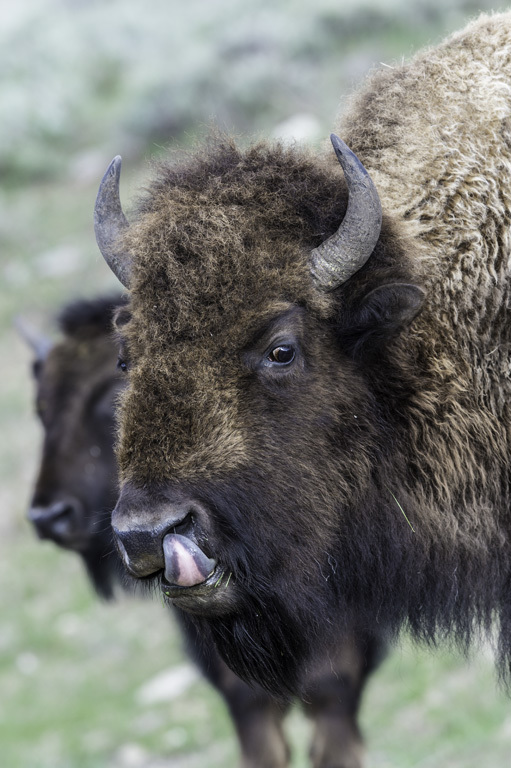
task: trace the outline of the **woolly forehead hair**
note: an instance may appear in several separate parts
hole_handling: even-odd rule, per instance
[[[203,336],[206,322],[208,332],[216,334],[232,319],[238,326],[240,311],[277,299],[306,305],[322,314],[328,313],[332,301],[314,288],[307,265],[308,252],[337,229],[346,209],[347,194],[341,169],[334,165],[329,168],[307,152],[280,146],[257,145],[242,153],[231,141],[223,141],[191,158],[181,167],[162,166],[142,202],[125,238],[124,247],[132,255],[134,267],[132,306],[134,313],[155,307],[161,328],[163,303],[165,317],[171,324],[173,337],[187,339]]]

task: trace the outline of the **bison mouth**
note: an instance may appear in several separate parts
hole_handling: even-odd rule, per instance
[[[224,583],[227,572],[227,570],[218,565],[209,575],[205,580],[197,584],[185,586],[169,582],[163,574],[161,580],[161,588],[164,595],[174,600],[186,596],[198,595],[197,596],[209,594],[214,589],[227,588],[231,580],[231,572]]]
[[[163,574],[161,576],[160,585],[163,597],[181,610],[207,618],[217,617],[232,612],[236,606],[234,583],[232,572],[218,565],[206,580],[199,584],[191,586],[182,586],[169,583]]]
[[[163,595],[180,608],[196,613],[217,613],[221,603],[224,611],[226,607],[225,595],[227,588],[233,583],[232,572],[218,563],[215,559],[208,557],[196,541],[189,537],[172,532],[166,535],[163,540],[163,549],[165,566],[161,574],[160,584]]]
[[[164,573],[164,578],[171,585],[188,588],[202,584],[212,576],[217,567],[217,561],[206,554],[196,541],[189,536],[182,535],[174,531],[163,537]]]

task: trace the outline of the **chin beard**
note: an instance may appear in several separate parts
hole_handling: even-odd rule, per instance
[[[238,605],[235,613],[209,619],[192,615],[191,620],[196,623],[199,634],[212,637],[219,652],[229,667],[240,677],[250,683],[257,683],[274,697],[283,700],[288,700],[300,694],[300,685],[307,658],[307,642],[302,628],[281,603],[275,607],[266,605],[249,595],[245,595],[241,605]]]

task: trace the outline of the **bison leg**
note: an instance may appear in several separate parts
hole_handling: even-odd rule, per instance
[[[363,741],[357,721],[362,692],[368,675],[382,657],[384,648],[383,643],[374,638],[361,635],[354,635],[341,642],[336,650],[316,665],[306,680],[306,695],[303,705],[305,713],[313,720],[314,728],[310,754],[313,768],[362,768],[364,751]]]
[[[289,765],[290,752],[282,728],[282,722],[285,715],[285,708],[274,701],[259,687],[250,687],[225,666],[221,676],[221,683],[217,687],[227,704],[236,730],[242,753],[241,768],[285,768]],[[218,658],[219,664],[224,663]]]
[[[206,642],[203,634],[199,635],[195,626],[186,613],[176,610],[175,614],[185,636],[187,652],[199,667],[206,678],[218,691],[228,707],[240,746],[241,754],[240,768],[287,768],[291,756],[283,731],[282,724],[287,708],[277,702],[258,686],[250,686],[241,680],[223,661],[216,650],[212,641]]]

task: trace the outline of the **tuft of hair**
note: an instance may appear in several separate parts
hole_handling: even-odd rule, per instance
[[[88,338],[102,335],[111,331],[113,314],[116,309],[127,304],[128,299],[126,295],[112,294],[90,299],[80,299],[67,304],[59,314],[57,320],[60,330],[67,336],[75,338]]]

